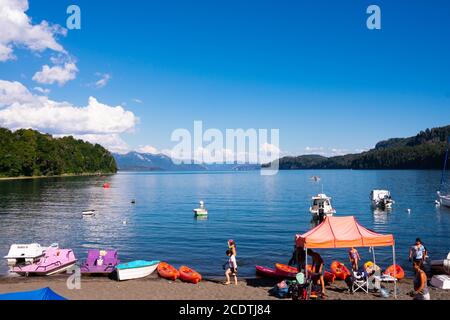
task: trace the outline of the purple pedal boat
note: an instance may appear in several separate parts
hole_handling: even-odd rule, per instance
[[[93,250],[89,250],[87,258],[81,265],[80,269],[82,274],[101,275],[108,275],[112,273],[120,262],[118,259],[118,252],[115,250],[100,250],[97,249]]]

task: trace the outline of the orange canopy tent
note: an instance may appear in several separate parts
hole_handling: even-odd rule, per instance
[[[390,246],[394,246],[394,239],[393,235],[385,235],[376,233],[365,228],[359,224],[353,216],[347,217],[327,217],[324,222],[305,234],[296,236],[296,243],[297,247],[312,248],[339,248],[362,247],[369,247]]]
[[[375,258],[374,247],[388,246],[392,246],[393,262],[395,266],[395,242],[392,234],[385,235],[376,233],[360,225],[353,216],[341,217],[334,217],[332,216],[325,219],[321,224],[304,234],[300,235],[296,235],[295,241],[298,248],[304,248],[307,260],[307,249],[351,248],[349,247],[371,247],[375,264]],[[394,280],[394,295],[396,298],[396,283]],[[394,267],[394,278],[396,276]]]

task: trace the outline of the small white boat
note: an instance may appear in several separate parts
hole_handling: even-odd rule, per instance
[[[157,268],[160,262],[161,261],[150,261],[138,260],[127,263],[116,265],[117,277],[120,282],[121,281],[134,279],[143,278],[148,276],[152,274]]]
[[[450,207],[450,194],[444,195],[440,192],[439,191],[437,192],[439,204],[442,206],[449,207]]]
[[[204,202],[202,201],[200,201],[200,207],[193,210],[193,211],[196,217],[197,216],[207,216],[208,214],[208,212],[204,205]]]
[[[442,289],[446,289],[446,290],[450,289],[450,276],[446,275],[436,275],[432,277],[431,281],[431,285],[437,288]]]
[[[448,275],[450,275],[450,253],[448,253],[447,258],[442,260],[432,260],[431,263],[431,268],[433,272],[433,273],[440,274],[444,273]]]
[[[37,261],[42,257],[43,257],[46,249],[45,247],[41,247],[40,244],[34,243],[30,244],[15,244],[11,245],[8,254],[4,257],[7,261],[8,266],[11,267],[18,265],[23,265],[35,263]]]
[[[322,193],[314,197],[312,197],[312,201],[311,206],[309,211],[313,216],[313,218],[318,218],[322,220],[324,217],[333,216],[336,212],[336,210],[332,207],[331,202],[332,198],[327,196],[327,195]]]
[[[373,206],[377,208],[386,209],[391,209],[393,204],[395,203],[391,196],[390,191],[386,190],[373,190],[370,195],[370,198]]]
[[[96,212],[95,210],[84,210],[86,211],[82,211],[82,215],[85,217],[90,216],[94,216]]]

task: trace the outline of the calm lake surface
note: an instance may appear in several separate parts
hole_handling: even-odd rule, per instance
[[[226,260],[227,239],[234,239],[237,243],[240,276],[250,277],[255,275],[255,265],[273,266],[275,262],[287,263],[291,256],[295,233],[303,233],[311,229],[310,198],[322,190],[331,197],[338,216],[354,215],[362,225],[381,233],[393,233],[396,239],[397,259],[409,272],[408,249],[416,237],[421,237],[429,251],[432,259],[443,259],[450,250],[450,209],[436,208],[434,203],[440,179],[440,171],[365,171],[343,170],[312,170],[308,171],[283,171],[272,177],[260,176],[259,172],[159,173],[137,173],[123,172],[111,177],[87,177],[0,181],[0,256],[6,255],[10,244],[36,242],[46,246],[56,241],[62,247],[74,249],[77,258],[83,260],[89,248],[117,248],[122,261],[137,259],[160,259],[178,266],[186,263],[206,276],[223,275],[222,265]],[[377,188],[390,189],[396,202],[391,212],[374,212],[370,205],[369,192]],[[333,259],[348,262],[346,250],[321,250],[328,268]],[[391,249],[377,249],[377,263],[384,268],[392,264]],[[192,209],[198,207],[198,200],[204,200],[209,211],[207,221],[194,218]],[[99,211],[95,217],[82,219],[81,213],[85,208]],[[363,261],[372,259],[367,247],[359,249]],[[309,177],[315,175],[322,177],[321,183],[310,182]],[[0,261],[0,273],[7,273],[6,261]],[[103,182],[111,182],[111,189],[101,188]],[[136,204],[131,204],[131,199],[136,199]]]

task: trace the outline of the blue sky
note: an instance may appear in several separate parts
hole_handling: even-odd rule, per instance
[[[378,141],[387,138],[413,135],[424,128],[450,124],[450,19],[450,3],[446,1],[321,1],[180,1],[30,0],[27,14],[35,24],[43,20],[65,27],[66,9],[71,3],[81,7],[82,29],[69,31],[57,39],[76,63],[78,71],[76,78],[60,86],[36,84],[32,77],[55,53],[51,49],[37,53],[25,48],[15,48],[16,59],[0,62],[0,80],[18,81],[30,89],[37,86],[50,89],[49,100],[67,101],[76,106],[85,106],[90,96],[109,106],[123,105],[124,109],[133,113],[140,120],[131,131],[119,134],[131,150],[145,145],[161,150],[174,146],[169,137],[176,128],[192,129],[194,120],[202,120],[206,128],[280,128],[280,148],[284,153],[299,154],[310,152],[344,153],[371,147]],[[379,4],[382,14],[382,30],[366,29],[366,8],[371,4]],[[100,73],[111,76],[105,87],[97,88],[93,84],[101,78]]]

